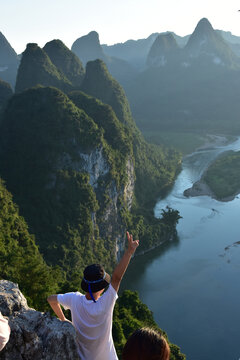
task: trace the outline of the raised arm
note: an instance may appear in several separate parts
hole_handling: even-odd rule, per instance
[[[64,321],[68,321],[68,319],[66,319],[61,308],[61,306],[58,302],[57,299],[57,295],[52,295],[48,297],[47,300],[49,304],[53,310],[54,312],[60,320]]]
[[[128,266],[132,256],[135,252],[136,249],[139,245],[139,240],[133,240],[133,236],[131,235],[127,232],[128,246],[128,248],[126,249],[124,254],[120,261],[116,267],[112,275],[111,284],[116,291],[118,291],[121,281],[126,270]]]

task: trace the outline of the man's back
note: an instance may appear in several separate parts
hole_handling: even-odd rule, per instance
[[[113,344],[112,333],[112,316],[115,303],[118,296],[117,293],[110,284],[108,290],[95,302],[88,300],[84,295],[79,292],[76,292],[64,294],[59,294],[57,298],[58,302],[66,309],[71,309],[72,321],[77,333],[77,339],[79,354],[82,360],[116,360],[117,358],[116,352]]]
[[[117,357],[112,338],[112,320],[113,310],[122,278],[127,268],[132,256],[139,245],[139,240],[134,241],[132,236],[127,231],[128,246],[119,262],[115,268],[111,278],[109,274],[105,272],[103,266],[99,264],[94,264],[90,265],[85,268],[81,285],[82,289],[86,292],[85,296],[80,293],[71,293],[56,295],[50,295],[47,299],[53,310],[60,320],[67,321],[67,320],[61,308],[62,304],[66,309],[70,309],[72,314],[72,322],[76,329],[78,336],[79,353],[82,360],[116,360]],[[104,289],[109,285],[108,290],[103,294]]]

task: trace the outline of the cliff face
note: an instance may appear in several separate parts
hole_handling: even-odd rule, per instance
[[[107,158],[105,150],[103,146],[99,146],[88,152],[82,152],[82,150],[79,146],[78,152],[79,158],[73,160],[69,154],[64,153],[57,163],[58,170],[67,168],[77,172],[86,172],[89,177],[89,184],[95,194],[99,206],[97,210],[91,212],[91,217],[93,228],[98,231],[101,238],[105,239],[109,238],[113,243],[115,257],[117,260],[124,249],[126,228],[121,217],[121,211],[125,206],[127,210],[131,210],[134,193],[135,176],[133,160],[132,156],[129,155],[126,159],[124,165],[125,176],[126,178],[119,187],[116,180],[112,175],[112,165]],[[57,181],[57,174],[52,173],[50,182],[47,186],[47,189],[54,189]]]
[[[28,307],[27,302],[25,298],[19,289],[17,284],[4,280],[0,280],[0,310],[3,316],[7,317],[11,331],[10,339],[0,356],[2,360],[15,360],[30,359],[40,360],[79,359],[75,341],[75,329],[69,322],[62,322],[55,317],[50,316],[48,313],[42,313]]]
[[[126,182],[119,187],[114,179],[109,183],[106,190],[100,186],[96,191],[96,197],[100,200],[105,190],[105,197],[109,199],[105,204],[104,209],[102,215],[99,220],[98,225],[100,236],[104,238],[115,238],[114,250],[116,259],[119,259],[121,253],[124,249],[125,243],[125,238],[126,226],[122,219],[121,212],[124,208],[131,209],[133,199],[134,191],[135,175],[133,163],[133,159],[129,157],[126,162]]]

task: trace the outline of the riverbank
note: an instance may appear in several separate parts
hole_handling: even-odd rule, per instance
[[[188,197],[203,196],[209,196],[219,201],[225,202],[232,201],[240,192],[239,174],[240,162],[240,152],[229,151],[225,151],[218,156],[213,163],[211,163],[201,176],[200,180],[196,181],[192,186],[184,191],[184,196]],[[222,144],[223,139],[219,139]]]
[[[164,252],[164,245],[141,257],[136,258],[128,270],[125,280],[125,287],[139,291],[141,300],[146,303],[154,314],[156,321],[167,331],[169,338],[181,346],[182,351],[186,353],[187,359],[201,360],[210,359],[224,360],[229,359],[239,359],[239,327],[240,315],[237,309],[240,289],[236,286],[239,276],[239,266],[240,246],[233,245],[227,252],[223,249],[239,240],[239,215],[240,198],[233,201],[219,202],[208,196],[187,198],[183,196],[184,190],[200,179],[206,168],[217,158],[219,154],[229,150],[240,151],[240,138],[235,142],[222,147],[204,151],[198,151],[184,158],[181,172],[176,180],[173,188],[166,198],[162,198],[155,206],[155,216],[160,217],[162,209],[169,206],[178,210],[182,217],[177,227],[179,241]],[[218,346],[224,339],[225,344],[224,351]],[[203,343],[204,347],[199,347],[199,343]],[[226,334],[226,328],[231,329]]]
[[[194,183],[192,187],[185,190],[183,194],[184,194],[185,197],[191,197],[204,196],[208,196],[219,201],[226,202],[234,200],[240,193],[240,188],[232,195],[226,197],[220,198],[216,196],[216,195],[206,183],[203,179],[202,177],[200,180]]]

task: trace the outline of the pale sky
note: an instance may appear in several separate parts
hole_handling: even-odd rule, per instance
[[[214,29],[230,31],[235,35],[240,36],[240,1],[230,0],[225,1],[213,0],[109,0],[0,0],[0,29],[17,53],[21,53],[29,42],[34,42],[43,47],[46,42],[55,39],[60,39],[70,48],[73,42],[78,38],[94,30],[98,32],[101,44],[105,43],[110,45],[119,42],[123,42],[129,39],[137,39],[146,38],[153,32],[173,31],[177,34],[182,36],[192,33],[199,20],[204,17],[208,18]]]

